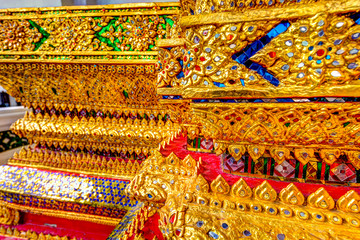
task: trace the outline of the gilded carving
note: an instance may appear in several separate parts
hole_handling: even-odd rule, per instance
[[[337,201],[337,208],[343,211],[348,212],[352,212],[356,213],[360,212],[360,205],[359,207],[360,202],[360,198],[359,194],[355,191],[354,190],[350,190]]]
[[[224,178],[220,175],[216,178],[216,179],[211,182],[211,188],[212,192],[216,193],[227,194],[230,192],[230,187],[229,185]]]
[[[26,20],[2,20],[0,23],[0,51],[4,51],[8,50],[13,51],[31,51],[38,47],[35,44],[39,43],[43,35],[39,32],[37,28],[33,26],[30,21]]]
[[[298,205],[303,205],[303,204],[305,200],[304,196],[298,188],[292,183],[285,187],[287,188],[282,189],[279,195],[279,197],[281,201],[289,204]]]
[[[252,196],[252,192],[251,188],[247,185],[246,181],[242,178],[241,177],[231,188],[231,194],[234,196],[236,196],[244,198],[249,198]]]
[[[263,181],[261,185],[257,186],[254,190],[254,195],[256,199],[260,200],[271,201],[275,201],[277,198],[277,193],[267,181]]]
[[[322,209],[333,209],[335,205],[335,203],[333,199],[329,194],[324,188],[319,188],[316,192],[312,193],[308,198],[307,201],[310,206]]]
[[[5,206],[1,206],[0,209],[0,222],[1,224],[10,225],[17,225],[20,219],[20,214],[18,210],[12,209]]]

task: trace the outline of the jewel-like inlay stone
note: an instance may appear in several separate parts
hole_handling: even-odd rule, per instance
[[[334,41],[334,45],[338,45],[343,41],[339,39],[338,39]]]
[[[232,26],[230,29],[232,31],[234,31],[238,28],[236,26]]]
[[[217,62],[221,60],[222,59],[218,56],[217,55],[214,59],[215,62]]]
[[[287,40],[286,42],[285,40],[285,45],[288,46],[292,46],[292,44],[293,44],[291,40]]]
[[[196,223],[197,227],[202,227],[204,223],[203,221],[199,221]]]
[[[359,50],[354,48],[355,49],[350,50],[349,54],[350,53],[352,55],[356,54],[360,51]]]
[[[318,26],[322,26],[326,23],[322,20],[321,20],[318,22]]]
[[[304,67],[304,63],[302,62],[300,63],[299,63],[297,67],[299,68]]]
[[[338,22],[336,25],[337,28],[339,28],[343,26],[344,24],[344,22]]]
[[[306,215],[304,212],[300,212],[300,216],[303,217],[307,216]]]
[[[336,51],[336,54],[339,55],[343,54],[345,51],[341,49],[340,49]]]
[[[236,44],[231,44],[228,46],[232,49],[236,47]]]
[[[277,240],[285,240],[285,235],[283,234],[278,234],[277,236]]]
[[[209,53],[211,52],[211,48],[205,48],[205,50],[208,54]]]
[[[297,77],[298,78],[302,78],[306,75],[302,72],[298,74]]]
[[[304,33],[307,32],[307,27],[303,26],[301,28],[300,26],[300,31]]]
[[[355,69],[358,65],[355,63],[350,63],[347,67],[350,69]]]
[[[246,229],[243,233],[243,235],[247,236],[251,236],[251,232],[247,230]]]
[[[289,69],[289,65],[286,64],[282,66],[281,69],[285,71]]]
[[[221,227],[222,225],[222,228],[227,229],[228,228],[228,224],[226,223],[222,223]]]
[[[294,56],[294,53],[290,52],[286,54],[288,55],[287,56],[290,58]]]
[[[288,210],[284,210],[284,214],[287,215],[291,214],[290,213]]]
[[[211,231],[207,234],[209,234],[209,236],[215,239],[218,239],[219,238],[218,234],[214,233],[216,232]]]
[[[332,65],[337,66],[341,64],[339,62],[335,60],[335,61],[332,62]]]
[[[340,77],[341,76],[340,72],[336,71],[332,71],[331,74],[333,77]]]
[[[352,39],[354,39],[354,40],[358,38],[359,38],[360,34],[360,33],[355,33],[353,34],[352,35]]]
[[[195,36],[194,39],[194,43],[197,44],[201,41],[200,40],[198,36]]]

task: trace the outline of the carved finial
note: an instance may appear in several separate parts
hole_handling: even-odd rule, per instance
[[[320,151],[320,157],[329,165],[331,165],[339,158],[340,154],[340,150],[338,149],[323,149],[321,150]]]
[[[358,151],[347,151],[346,154],[349,160],[354,167],[358,170],[360,169],[360,152]]]
[[[247,149],[249,154],[253,161],[257,162],[258,159],[264,154],[265,150],[265,146],[258,146],[254,145],[251,145],[247,146]]]
[[[190,155],[188,155],[184,158],[182,162],[183,162],[183,166],[187,167],[185,168],[195,169],[196,167],[196,162],[194,158],[189,154]]]
[[[200,192],[204,192],[205,193],[209,192],[209,186],[208,182],[205,179],[201,174],[199,174],[196,180],[194,185],[196,190],[196,191]]]
[[[284,161],[289,158],[290,154],[290,153],[289,149],[285,148],[274,147],[270,149],[270,153],[272,157],[273,158],[274,158],[277,163],[280,164]]]
[[[305,199],[303,195],[296,186],[292,183],[285,187],[287,188],[282,189],[279,195],[279,197],[282,202],[291,204],[296,205],[301,205],[304,203]]]
[[[264,181],[261,185],[257,186],[254,190],[254,194],[256,199],[270,201],[275,201],[277,197],[277,193],[276,192],[270,184],[266,181]]]
[[[242,178],[241,178],[232,186],[231,191],[231,195],[240,197],[245,198],[250,198],[252,195],[252,189],[247,185],[246,181]]]
[[[337,202],[337,206],[339,210],[347,212],[351,212],[356,213],[360,212],[360,197],[358,193],[353,190],[351,190],[346,193],[346,194],[339,198],[339,199]]]
[[[179,165],[180,161],[180,160],[176,155],[175,153],[171,152],[169,156],[166,158],[166,162],[169,164],[174,165]]]
[[[246,150],[244,146],[245,145],[230,145],[228,148],[228,150],[231,156],[237,161],[243,156]]]
[[[305,165],[309,162],[310,159],[314,157],[314,150],[312,149],[295,149],[294,154],[297,160],[301,162],[304,166]]]
[[[318,208],[327,209],[333,209],[335,205],[335,203],[333,199],[329,194],[324,188],[319,188],[316,192],[311,194],[308,198],[307,201],[310,206]]]
[[[222,176],[223,175],[218,175],[218,177],[214,180],[212,181],[211,186],[211,190],[216,193],[227,194],[228,194],[230,190],[230,186],[229,185],[226,181]]]

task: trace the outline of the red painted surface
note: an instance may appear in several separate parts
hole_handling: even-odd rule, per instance
[[[115,227],[116,226],[111,226],[93,223],[84,221],[72,220],[61,218],[35,214],[29,213],[23,213],[23,223],[13,227],[15,227],[20,231],[24,231],[31,230],[37,233],[43,233],[44,235],[48,234],[61,236],[75,237],[78,239],[82,238],[84,240],[105,240],[110,234]],[[6,239],[13,240],[17,238],[0,237],[0,239]]]
[[[178,137],[163,149],[161,149],[161,153],[167,157],[173,151],[181,160],[189,154],[196,160],[198,161],[201,156],[202,161],[202,165],[199,171],[204,177],[204,178],[210,182],[216,178],[220,173],[228,183],[232,185],[241,178],[241,176],[234,175],[222,172],[220,157],[214,154],[204,153],[189,151],[186,148],[186,137]],[[293,182],[304,195],[307,196],[314,192],[321,187],[324,187],[333,198],[337,199],[343,195],[350,190],[354,190],[360,193],[359,187],[335,186],[326,185],[322,184],[306,183],[301,183]],[[266,179],[271,185],[278,193],[290,183],[290,182]],[[242,177],[252,189],[253,188],[261,184],[265,179],[260,178]]]
[[[155,214],[145,222],[144,227],[142,230],[143,233],[146,240],[147,239],[152,240],[154,237],[155,236],[160,240],[164,240],[163,236],[159,228],[159,222],[158,224],[159,218],[159,214],[157,213]]]

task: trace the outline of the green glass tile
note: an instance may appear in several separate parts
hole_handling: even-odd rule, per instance
[[[248,171],[248,164],[249,158],[246,154],[245,156],[244,167],[244,172],[247,173]]]
[[[275,161],[272,157],[271,159],[271,163],[270,174],[272,177],[274,174],[275,165]]]
[[[331,165],[325,164],[325,173],[324,178],[327,182],[329,180],[330,166]]]
[[[295,170],[295,178],[299,178],[300,163],[297,159],[296,161]]]
[[[320,180],[321,178],[322,164],[322,162],[318,162],[317,165],[317,169],[316,178]]]
[[[267,170],[268,158],[264,158],[264,165],[263,174],[266,175],[267,174]]]
[[[309,163],[303,166],[303,179],[306,179],[307,168]]]

